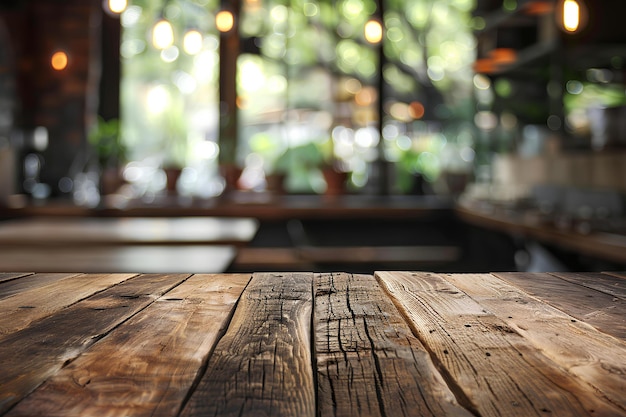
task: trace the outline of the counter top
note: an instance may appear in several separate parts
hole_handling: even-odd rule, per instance
[[[571,224],[560,228],[553,223],[544,223],[541,219],[526,213],[522,210],[502,209],[492,204],[487,203],[479,204],[470,204],[458,205],[455,210],[461,220],[474,225],[504,232],[517,236],[535,239],[541,242],[554,245],[582,254],[617,263],[621,265],[626,265],[626,235],[609,231],[591,230],[579,230]]]
[[[425,272],[382,271],[369,276],[344,273],[164,274],[104,274],[0,273],[0,416],[204,416],[208,415],[271,416],[519,416],[542,415],[577,416],[626,416],[626,276],[622,273],[561,273],[437,274]]]
[[[151,199],[125,199],[121,197],[109,197],[96,207],[87,207],[77,206],[68,201],[57,201],[33,202],[19,201],[6,207],[0,208],[0,218],[32,216],[84,216],[127,217],[136,216],[143,217],[208,216],[231,217],[251,217],[262,220],[281,220],[293,218],[305,219],[350,218],[418,218],[442,212],[449,213],[455,205],[451,198],[437,196],[367,195],[346,195],[336,196],[314,195],[276,195],[265,193],[243,192],[235,192],[228,195],[206,199],[167,195],[156,196]]]

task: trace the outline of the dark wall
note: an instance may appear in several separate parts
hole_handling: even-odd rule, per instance
[[[40,181],[50,186],[53,196],[59,194],[58,183],[61,178],[72,175],[70,170],[85,147],[87,127],[92,123],[98,110],[100,78],[102,12],[100,0],[32,0],[0,3],[0,16],[7,30],[9,46],[14,57],[17,86],[14,127],[18,139],[15,145],[20,156],[32,150],[28,141],[28,133],[40,125],[48,130],[48,147],[40,152],[43,162],[40,175]],[[55,50],[63,50],[69,55],[68,68],[57,72],[51,67],[50,59]],[[25,139],[18,140],[25,133]]]

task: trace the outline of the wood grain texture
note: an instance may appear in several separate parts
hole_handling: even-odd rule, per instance
[[[14,283],[18,286],[28,284],[28,289],[20,288],[18,292],[0,301],[0,309],[3,313],[0,317],[0,335],[17,331],[27,327],[30,323],[52,314],[70,305],[130,278],[137,274],[108,274],[94,275],[80,274],[76,275],[58,274],[42,274],[42,276],[36,275]],[[44,285],[32,285],[32,282],[20,282],[35,280],[39,284],[47,283]]]
[[[204,364],[220,333],[227,323],[236,302],[250,279],[250,275],[196,275],[162,296],[144,310],[138,313],[94,345],[15,407],[6,416],[112,416],[133,416],[176,415]],[[113,363],[109,360],[113,357],[117,358]]]
[[[545,301],[568,314],[591,325],[604,332],[626,341],[626,317],[623,313],[625,306],[625,301],[603,292],[579,286],[574,286],[569,282],[550,274],[538,273],[496,273],[495,275],[523,290],[529,294]]]
[[[216,347],[209,360],[206,372],[182,413],[183,416],[315,416],[315,393],[310,350],[311,341],[312,287],[313,273],[293,273],[275,274],[256,274],[242,295],[227,331]]]
[[[76,358],[90,346],[136,313],[152,303],[157,298],[186,279],[189,275],[157,275],[141,275],[114,286],[33,323],[28,327],[16,332],[0,336],[0,404],[0,414],[7,410],[57,372]]]
[[[19,272],[14,273],[8,272],[0,272],[0,283],[13,280],[27,276],[32,274],[33,273]]]
[[[623,272],[617,271],[608,271],[602,273],[611,276],[618,277],[616,278],[626,279],[626,272],[622,271]]]
[[[14,278],[0,283],[0,300],[10,297],[24,291],[33,289],[35,287],[42,286],[73,276],[80,274],[74,273],[40,273],[38,274],[31,274],[22,276],[18,279]]]
[[[454,286],[436,274],[401,272],[380,272],[375,274],[384,288],[396,299],[399,308],[412,325],[415,333],[430,352],[462,404],[479,416],[544,416],[549,413],[561,416],[620,416],[620,410],[605,401],[599,400],[588,386],[573,378],[536,350],[532,344],[501,320]]]
[[[71,246],[61,245],[45,247],[33,246],[0,247],[0,270],[27,270],[35,272],[134,273],[218,273],[226,270],[234,258],[237,249],[233,246],[219,245],[178,244],[174,245],[152,244],[137,244],[133,245],[77,245]]]
[[[600,332],[591,326],[572,317],[555,308],[532,297],[517,288],[505,283],[491,274],[451,274],[443,277],[500,318],[510,327],[532,343],[535,347],[568,372],[586,382],[619,408],[626,414],[626,363],[622,355],[626,347],[625,343],[609,335]]]
[[[626,280],[605,274],[599,273],[574,273],[570,272],[566,273],[562,272],[552,273],[551,274],[571,283],[582,286],[602,292],[626,301]]]
[[[315,347],[318,382],[318,416],[472,416],[469,412],[461,407],[430,359],[429,354],[399,315],[396,308],[371,275],[333,274],[318,274],[315,279],[315,316],[314,323],[316,339]]]

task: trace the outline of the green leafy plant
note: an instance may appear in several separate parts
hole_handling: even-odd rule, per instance
[[[97,121],[88,134],[88,141],[96,152],[99,164],[101,168],[118,166],[127,161],[127,149],[121,138],[120,131],[120,125],[119,120],[115,118],[107,120],[99,116]]]

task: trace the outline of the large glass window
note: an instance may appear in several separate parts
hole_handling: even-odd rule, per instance
[[[127,175],[143,193],[157,192],[166,181],[158,168],[174,164],[185,168],[179,183],[180,192],[203,196],[218,195],[224,186],[218,168],[219,137],[219,35],[214,22],[215,14],[222,9],[234,10],[241,45],[237,62],[237,91],[238,129],[236,162],[243,170],[239,183],[242,188],[260,190],[267,188],[275,173],[282,177],[289,192],[323,192],[327,186],[322,174],[325,165],[347,173],[352,192],[372,192],[381,166],[391,166],[391,191],[400,193],[417,192],[415,182],[435,185],[442,172],[467,170],[473,159],[474,132],[471,65],[475,52],[471,23],[472,0],[383,0],[383,5],[373,0],[241,0],[239,12],[228,1],[206,0],[133,0],[122,16],[123,33],[121,49],[123,64],[122,99],[122,133],[130,151],[131,162]],[[162,17],[172,24],[173,41],[156,48],[152,40],[154,28]],[[383,42],[373,45],[364,37],[365,24],[373,19],[384,23]]]

